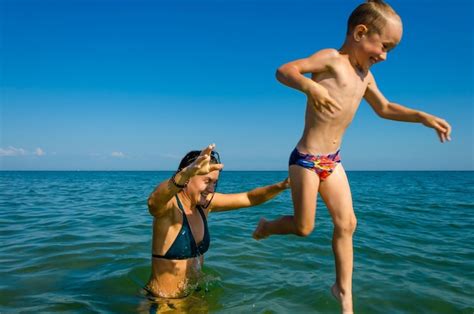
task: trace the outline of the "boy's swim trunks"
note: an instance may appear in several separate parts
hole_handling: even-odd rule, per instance
[[[312,170],[317,174],[322,181],[326,179],[333,172],[337,165],[337,164],[341,162],[340,155],[340,150],[332,154],[324,155],[317,155],[305,154],[301,153],[295,148],[290,156],[289,162],[289,166],[294,165],[298,165],[305,168]]]

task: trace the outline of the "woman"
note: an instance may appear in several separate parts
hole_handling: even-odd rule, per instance
[[[213,151],[215,145],[211,144],[202,151],[192,151],[183,158],[176,173],[169,179],[161,183],[151,194],[148,200],[149,213],[153,216],[152,271],[150,279],[145,287],[146,291],[154,296],[169,298],[177,298],[185,296],[197,282],[203,260],[203,254],[209,249],[210,237],[207,224],[207,215],[211,212],[225,211],[258,205],[271,199],[289,187],[288,179],[273,185],[257,188],[251,191],[234,194],[228,194],[214,193],[222,166],[217,153]]]

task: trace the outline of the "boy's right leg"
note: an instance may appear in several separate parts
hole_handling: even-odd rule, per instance
[[[331,215],[334,224],[333,239],[332,244],[335,258],[336,278],[336,283],[332,288],[332,292],[337,299],[341,302],[343,313],[349,313],[353,312],[352,295],[353,252],[353,234],[355,230],[357,222],[352,203],[352,197],[348,180],[342,164],[339,164],[332,174],[321,184],[319,192]]]
[[[320,181],[318,175],[313,171],[297,165],[291,165],[289,168],[289,173],[294,210],[294,215],[290,216],[284,216],[272,221],[267,221],[262,217],[252,236],[258,240],[274,234],[295,234],[299,236],[308,236],[312,231],[314,227],[317,195]]]

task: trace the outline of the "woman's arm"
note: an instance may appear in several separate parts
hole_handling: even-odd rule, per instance
[[[172,203],[169,201],[179,192],[180,192],[185,185],[187,181],[191,178],[191,174],[189,173],[189,169],[186,168],[181,171],[176,173],[173,177],[164,181],[160,183],[150,195],[148,199],[148,208],[151,215],[158,217],[164,215],[172,207]]]
[[[170,202],[173,197],[184,188],[189,179],[196,175],[206,174],[215,170],[221,170],[223,166],[222,164],[210,164],[210,155],[215,146],[216,145],[212,144],[203,149],[200,155],[192,164],[178,172],[169,179],[160,183],[150,195],[148,199],[148,207],[150,214],[156,217],[166,214],[172,207],[172,202]]]
[[[262,187],[259,187],[247,192],[232,194],[226,194],[216,193],[210,205],[209,211],[217,212],[233,210],[240,208],[255,206],[263,203],[273,198],[289,187],[289,180],[288,178],[283,181],[279,182],[275,184]]]

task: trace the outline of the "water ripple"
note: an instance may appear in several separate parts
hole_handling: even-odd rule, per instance
[[[2,313],[35,311],[39,312],[146,313],[157,307],[165,311],[176,309],[221,313],[307,313],[337,313],[338,307],[328,290],[335,278],[333,256],[331,246],[332,222],[324,203],[318,200],[315,231],[309,237],[277,236],[258,242],[250,238],[260,216],[271,218],[293,213],[289,190],[267,204],[239,211],[211,214],[209,222],[212,241],[204,269],[206,276],[202,289],[185,299],[177,301],[151,301],[143,296],[141,289],[150,274],[151,219],[146,208],[146,198],[156,184],[172,174],[168,172],[0,172],[0,309]],[[474,309],[472,299],[474,270],[474,177],[472,172],[349,172],[358,226],[354,239],[354,299],[356,310],[362,313],[472,313]],[[219,187],[224,192],[239,192],[284,179],[286,172],[227,172],[223,171]]]

